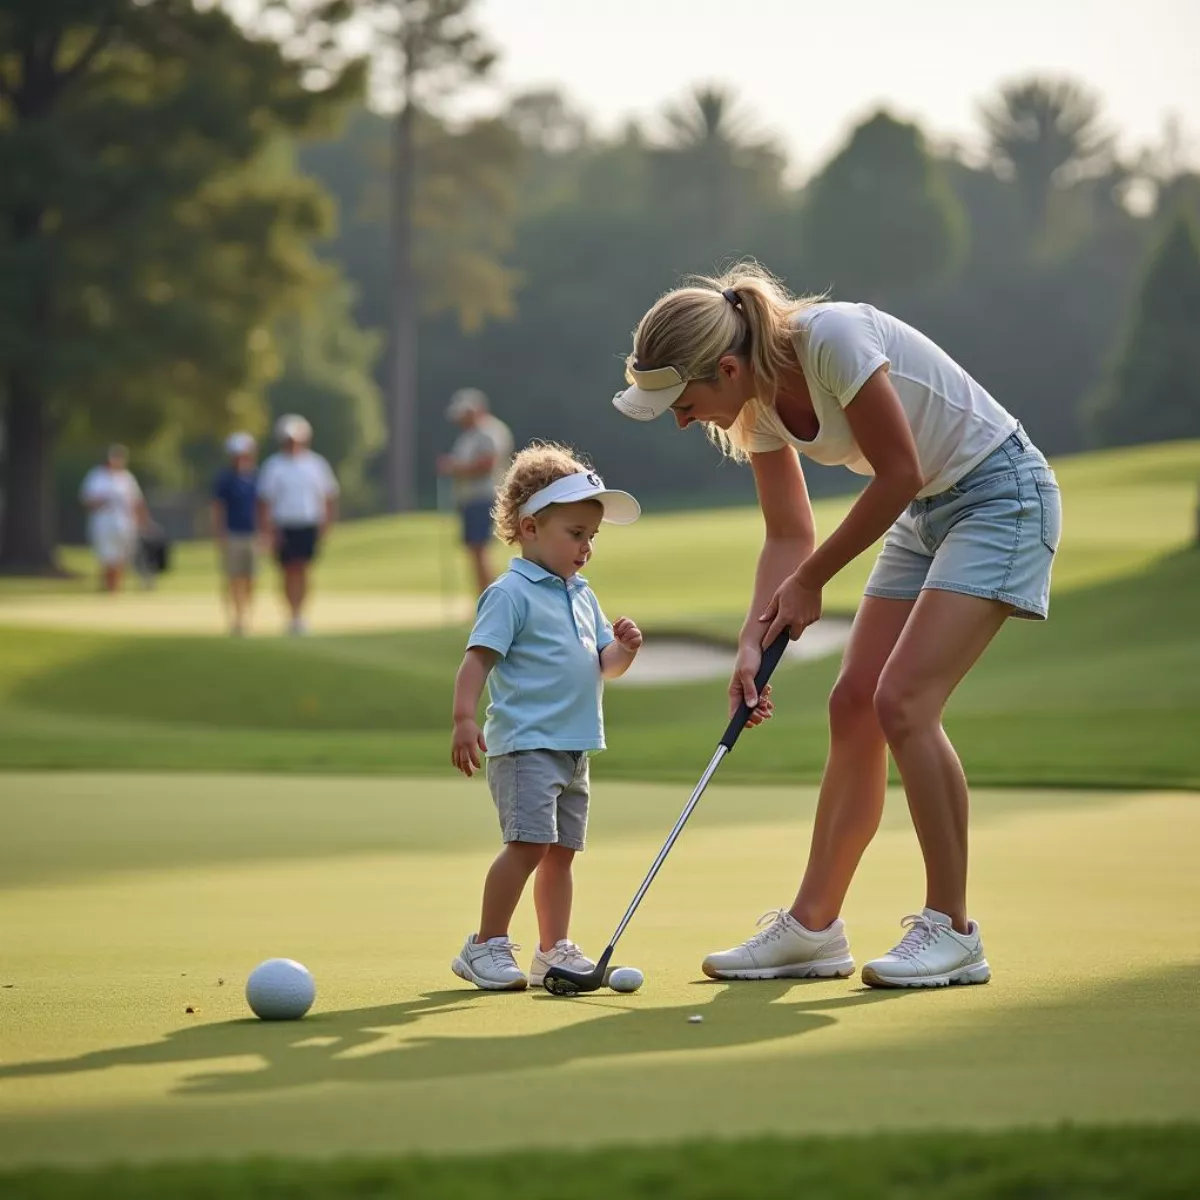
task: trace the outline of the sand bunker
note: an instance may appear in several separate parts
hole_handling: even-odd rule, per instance
[[[733,648],[691,638],[674,636],[649,636],[644,644],[634,665],[627,674],[609,686],[648,686],[729,677],[735,657]],[[848,639],[852,622],[839,618],[825,618],[804,632],[801,638],[790,644],[786,657],[789,661],[812,660],[841,652]]]

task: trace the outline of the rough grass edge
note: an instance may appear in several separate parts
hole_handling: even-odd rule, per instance
[[[423,1200],[499,1200],[520,1192],[525,1200],[560,1200],[566,1189],[574,1200],[651,1197],[657,1200],[700,1200],[804,1194],[860,1200],[937,1194],[940,1200],[1025,1197],[1171,1198],[1200,1195],[1200,1125],[1190,1122],[1163,1125],[1061,1126],[993,1131],[947,1130],[797,1138],[768,1137],[570,1150],[556,1147],[550,1156],[536,1149],[465,1157],[329,1158],[258,1158],[242,1160],[113,1165],[87,1168],[38,1167],[0,1173],[0,1194],[13,1200],[67,1200],[236,1197],[339,1198],[419,1198]]]

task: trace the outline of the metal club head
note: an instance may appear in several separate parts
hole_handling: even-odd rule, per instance
[[[552,967],[547,971],[543,981],[543,987],[552,995],[563,997],[596,991],[604,986],[607,968],[613,952],[613,946],[609,945],[591,972],[576,972],[558,967]]]

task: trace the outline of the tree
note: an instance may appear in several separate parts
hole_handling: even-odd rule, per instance
[[[322,290],[305,309],[283,317],[277,326],[276,339],[282,362],[282,371],[267,391],[272,421],[284,413],[302,413],[314,428],[314,444],[332,463],[339,478],[345,511],[362,513],[371,509],[371,491],[366,472],[369,460],[386,442],[381,395],[370,374],[380,349],[380,336],[357,327],[351,318],[352,290],[344,284]]]
[[[422,162],[413,200],[414,264],[422,314],[453,311],[463,329],[476,330],[487,318],[508,316],[511,311],[512,274],[502,265],[501,256],[511,245],[516,205],[516,181],[521,148],[513,131],[501,120],[487,117],[453,128],[423,112],[418,123],[418,154]],[[306,142],[299,150],[299,163],[335,197],[339,210],[338,230],[321,248],[322,256],[342,266],[356,283],[356,316],[363,325],[379,329],[389,325],[392,278],[389,249],[391,137],[388,119],[364,108],[351,113],[344,133],[337,138]]]
[[[880,298],[945,278],[960,263],[966,245],[967,227],[962,206],[928,154],[920,130],[881,111],[854,129],[848,142],[809,186],[804,213],[806,255],[816,286],[835,286],[840,296],[859,299]]]
[[[1058,186],[1084,174],[1107,167],[1111,158],[1112,139],[1102,122],[1100,101],[1091,91],[1069,79],[1030,78],[1005,85],[994,99],[981,105],[981,114],[994,164],[1017,184],[1031,231],[1036,235],[1044,229],[1052,191]]]
[[[1200,285],[1200,240],[1194,220],[1180,211],[1149,258],[1126,332],[1106,386],[1091,412],[1093,428],[1101,445],[1125,445],[1173,439],[1200,437]]]
[[[495,54],[469,17],[475,0],[356,0],[357,14],[374,32],[377,93],[382,103],[393,109],[391,204],[391,368],[388,401],[388,437],[385,474],[387,507],[392,511],[410,510],[416,503],[417,458],[419,270],[416,248],[417,174],[422,165],[420,151],[422,116],[435,113],[439,102],[461,84],[484,77],[494,65]]]
[[[522,160],[520,173],[521,215],[526,221],[538,212],[577,197],[581,167],[594,147],[587,121],[560,92],[554,89],[540,89],[521,93],[511,99],[502,117],[516,135],[522,149]]]
[[[743,248],[737,243],[745,233],[749,215],[769,199],[776,199],[782,191],[783,155],[770,141],[756,136],[738,112],[731,92],[719,87],[708,86],[695,89],[682,104],[670,106],[664,112],[665,142],[654,150],[652,161],[654,200],[670,212],[676,235],[704,244],[708,261],[734,256]]]
[[[244,32],[221,10],[198,11],[188,0],[8,0],[0,14],[0,262],[0,389],[5,435],[0,568],[11,571],[54,571],[53,451],[62,433],[144,439],[173,421],[188,429],[244,423],[273,367],[272,321],[325,278],[306,249],[328,218],[323,198],[316,186],[261,170],[263,158],[281,131],[308,129],[358,89],[359,73],[352,62],[328,72],[315,90],[309,74],[328,49],[325,32],[338,4],[314,1],[304,22],[293,22],[288,58],[276,43]]]

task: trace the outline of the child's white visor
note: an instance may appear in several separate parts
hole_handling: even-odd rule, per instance
[[[637,420],[647,421],[655,419],[668,409],[681,395],[688,383],[677,368],[670,366],[649,370],[628,368],[627,377],[632,385],[614,396],[613,404],[623,414]]]
[[[601,477],[596,472],[586,471],[562,477],[534,494],[519,509],[519,517],[531,516],[553,504],[565,504],[585,500],[596,500],[603,506],[603,520],[617,524],[629,524],[637,520],[640,514],[640,504],[631,494],[620,490],[606,489]]]

